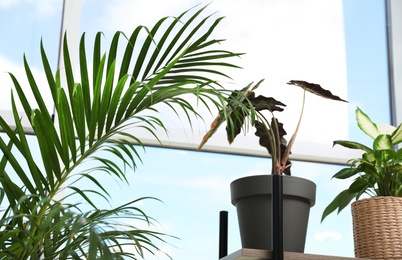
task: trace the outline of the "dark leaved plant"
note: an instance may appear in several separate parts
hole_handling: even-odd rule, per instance
[[[259,139],[259,144],[267,149],[268,153],[272,158],[272,174],[283,174],[290,175],[290,171],[291,163],[289,159],[294,142],[300,126],[303,114],[306,97],[306,93],[309,92],[321,97],[328,99],[346,102],[348,102],[334,95],[329,91],[316,84],[298,80],[290,80],[287,84],[303,88],[303,101],[301,110],[296,129],[288,143],[284,136],[287,134],[282,123],[280,123],[275,115],[275,112],[282,112],[286,105],[272,97],[267,97],[262,95],[256,96],[255,91],[263,81],[263,79],[255,85],[251,84],[239,91],[234,91],[231,95],[226,105],[226,109],[222,110],[211,125],[211,129],[207,132],[198,148],[200,150],[202,147],[226,119],[228,120],[226,128],[228,142],[232,143],[237,135],[241,132],[241,129],[246,129],[249,122],[256,130],[255,134]],[[267,117],[263,112],[267,112],[270,117],[270,121]]]

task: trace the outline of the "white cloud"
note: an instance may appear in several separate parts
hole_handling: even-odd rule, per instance
[[[191,178],[192,177],[187,178],[167,176],[162,174],[156,176],[155,174],[152,176],[137,176],[146,182],[149,182],[155,184],[159,184],[165,186],[170,186],[175,187],[196,189],[205,190],[211,192],[217,193],[221,191],[223,187],[228,187],[231,181],[227,178],[224,178],[218,175],[219,174],[206,176]]]
[[[8,59],[0,54],[0,81],[2,84],[2,95],[0,105],[0,110],[11,110],[11,98],[10,94],[13,87],[13,84],[11,79],[9,73],[12,73],[16,78],[23,89],[30,89],[28,83],[29,85],[23,66],[16,63]],[[43,71],[34,67],[31,67],[31,70],[37,84],[40,89],[42,97],[46,100],[51,100],[50,90],[47,89],[47,81],[45,75]],[[34,98],[31,91],[24,91],[24,93],[27,97],[28,100],[32,102]],[[52,102],[47,102],[49,111],[53,108]],[[15,98],[18,99],[16,96],[16,92],[14,92]],[[23,107],[18,106],[19,110]]]
[[[23,74],[24,76],[24,71],[22,67],[16,63],[8,59],[0,54],[0,82],[2,82],[2,96],[0,105],[0,109],[7,110],[11,110],[11,105],[10,92],[12,84],[12,81],[10,77],[9,73],[11,73],[16,76],[17,79],[22,79]],[[28,82],[26,81],[26,79],[24,83]]]
[[[165,190],[164,196],[179,197],[188,200],[206,202],[209,198],[217,203],[221,203],[225,204],[231,202],[229,190],[230,184],[237,176],[230,176],[226,177],[222,176],[218,173],[214,174],[210,173],[206,176],[187,177],[154,173],[151,174],[140,174],[136,175],[136,182],[138,186],[140,184],[145,186],[150,185],[154,187],[166,187]],[[159,192],[156,196],[160,196]]]
[[[32,11],[39,14],[39,16],[45,16],[52,15],[59,11],[62,4],[62,1],[47,0],[0,0],[0,10],[3,9],[8,9],[21,6],[22,5],[29,5],[32,7]]]
[[[138,1],[126,0],[119,0],[115,1],[111,1],[107,3],[104,9],[106,13],[101,21],[106,30],[119,30],[131,32],[134,26],[143,25],[151,27],[162,17],[181,14],[180,12],[192,7],[199,3],[199,1],[193,0],[177,0],[173,1],[157,0]]]
[[[23,1],[19,0],[0,0],[0,9],[7,9],[19,4]]]
[[[342,235],[340,233],[331,231],[326,231],[322,232],[319,232],[315,233],[314,237],[316,241],[321,242],[328,238],[332,239],[336,241],[338,241],[342,239]]]

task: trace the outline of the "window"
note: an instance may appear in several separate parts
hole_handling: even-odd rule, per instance
[[[26,85],[26,78],[23,65],[23,55],[25,54],[28,62],[33,69],[33,73],[39,77],[41,82],[47,82],[42,72],[40,49],[40,41],[42,40],[47,52],[48,58],[52,67],[57,69],[58,52],[60,33],[60,28],[62,9],[62,0],[55,1],[0,1],[0,33],[1,37],[0,46],[0,78],[2,93],[0,97],[0,114],[6,118],[12,118],[11,113],[11,100],[9,95],[12,84],[10,77],[7,72],[11,72],[15,75],[22,85]],[[51,99],[50,94],[43,91],[43,95]],[[49,101],[49,110],[53,109],[52,103]]]
[[[388,81],[385,6],[382,0],[332,1],[311,0],[301,1],[215,0],[208,8],[211,13],[218,10],[218,16],[225,16],[216,37],[227,39],[226,46],[230,50],[248,53],[239,62],[244,69],[233,74],[236,85],[228,81],[228,86],[238,88],[265,78],[265,82],[260,88],[265,94],[274,93],[276,97],[288,105],[285,126],[290,128],[296,123],[293,117],[299,113],[301,94],[296,91],[281,93],[281,89],[292,87],[286,85],[287,80],[297,79],[318,83],[349,101],[349,105],[334,103],[308,96],[305,118],[294,152],[295,158],[307,161],[295,161],[292,172],[296,175],[313,180],[317,185],[317,201],[311,212],[306,249],[307,253],[346,256],[353,256],[353,239],[350,213],[346,210],[338,216],[330,216],[320,225],[320,218],[325,207],[346,184],[329,179],[341,167],[332,163],[343,163],[354,154],[345,154],[343,150],[332,149],[332,141],[336,139],[362,140],[354,121],[354,108],[359,105],[374,121],[387,123],[390,119]],[[111,182],[110,190],[117,205],[128,197],[155,196],[165,203],[150,202],[143,205],[144,211],[161,223],[156,228],[181,239],[167,239],[173,246],[165,245],[166,251],[175,259],[187,259],[190,254],[202,259],[218,258],[218,216],[220,210],[229,210],[229,253],[241,248],[234,206],[230,204],[229,183],[238,177],[269,172],[270,163],[268,158],[259,158],[266,154],[249,135],[231,147],[223,143],[227,139],[221,136],[210,141],[219,147],[207,147],[206,151],[222,152],[227,154],[188,151],[197,145],[209,123],[207,118],[206,124],[201,123],[195,132],[188,131],[183,136],[181,126],[171,125],[173,134],[165,145],[183,149],[172,149],[149,147],[142,156],[144,162],[130,178],[130,187],[121,187]],[[21,1],[10,6],[0,3],[0,35],[9,35],[8,40],[0,42],[0,69],[20,75],[22,53],[26,52],[29,61],[40,71],[39,43],[41,36],[52,63],[56,68],[61,14],[61,1],[44,4],[40,1],[28,2]],[[80,21],[81,32],[86,32],[88,42],[93,39],[96,31],[103,31],[108,41],[117,29],[128,33],[135,26],[141,24],[152,26],[160,17],[177,14],[196,5],[199,1],[175,1],[167,4],[163,1],[103,1],[87,0],[67,6],[64,20],[72,35],[78,34],[76,22]],[[10,106],[8,95],[0,96],[0,113],[9,112]],[[239,149],[245,149],[240,153],[258,156],[228,155]],[[9,82],[7,74],[0,75],[0,82]],[[244,148],[249,146],[257,148],[251,151]],[[177,137],[187,136],[184,140]]]

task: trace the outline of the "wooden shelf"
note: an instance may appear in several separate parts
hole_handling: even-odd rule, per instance
[[[227,256],[220,259],[221,260],[272,260],[272,255],[271,251],[267,250],[255,249],[251,249],[243,248]],[[331,256],[319,255],[307,254],[291,252],[284,252],[284,259],[287,260],[354,260],[371,260],[366,258],[355,258],[347,257]]]

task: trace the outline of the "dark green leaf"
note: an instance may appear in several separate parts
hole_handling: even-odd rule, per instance
[[[398,173],[402,172],[402,164],[398,163],[399,164],[395,164],[388,167],[388,171],[391,172],[400,172]],[[400,180],[401,182],[402,184],[402,180]],[[402,188],[402,185],[401,186]]]
[[[84,33],[81,38],[80,42],[79,51],[79,63],[81,80],[82,94],[84,106],[82,109],[84,109],[86,117],[86,121],[90,123],[91,113],[91,95],[89,79],[88,66],[86,58],[85,41],[85,33]]]
[[[348,168],[344,168],[337,172],[332,178],[342,179],[346,179],[351,177],[355,175],[360,172],[361,172],[359,168],[349,167]]]
[[[350,193],[354,193],[356,194],[360,192],[364,193],[365,190],[369,187],[368,182],[361,177],[358,177],[349,187],[349,191]]]
[[[76,84],[72,95],[71,106],[76,133],[79,141],[79,145],[82,155],[85,151],[86,139],[86,132],[85,109],[85,102],[84,93],[81,84]]]
[[[75,82],[73,74],[73,68],[70,57],[68,45],[68,38],[67,31],[64,35],[63,40],[63,52],[64,68],[66,79],[67,80],[68,92],[69,96],[71,97],[73,90],[73,89]]]
[[[352,193],[351,194],[349,190],[345,190],[343,191],[335,197],[335,198],[325,209],[322,216],[321,221],[322,222],[327,216],[333,212],[338,209],[338,213],[346,206],[344,205],[348,205],[355,196],[357,194]]]
[[[109,132],[111,127],[112,127],[113,120],[117,113],[117,108],[118,110],[120,100],[126,83],[128,78],[129,78],[129,75],[123,75],[125,76],[121,77],[116,86],[113,92],[113,93],[107,117],[107,121],[105,127],[105,132]],[[119,117],[121,118],[123,114],[125,107],[124,107],[120,110]],[[127,98],[126,96],[127,103],[128,105],[129,100],[128,96]],[[131,90],[134,94],[135,90],[135,89]],[[124,105],[122,104],[119,106],[121,107]]]
[[[274,99],[274,98],[262,96],[260,95],[256,97],[253,96],[255,95],[250,95],[249,99],[251,103],[256,111],[260,111],[267,110],[271,112],[278,111],[280,111],[278,112],[285,110],[281,107],[283,107],[287,106],[281,102]]]
[[[341,140],[337,140],[333,142],[333,145],[339,145],[343,146],[347,148],[353,149],[357,149],[362,150],[366,152],[370,152],[374,151],[370,148],[364,145],[357,142],[351,141]]]
[[[65,166],[68,167],[71,154],[73,162],[76,162],[77,158],[76,157],[76,142],[75,137],[74,126],[70,108],[64,89],[60,89],[59,94],[59,98],[57,103],[58,109],[59,127],[60,133],[60,137],[64,148],[64,152],[62,158]],[[69,148],[70,154],[68,151]]]
[[[108,114],[111,100],[113,92],[113,88],[115,69],[115,62],[112,62],[109,69],[106,74],[106,81],[104,86],[99,108],[98,127],[98,137],[96,138],[101,138],[102,134],[103,134],[106,118]]]
[[[310,92],[324,98],[340,101],[347,102],[349,101],[344,100],[337,96],[332,94],[331,92],[321,87],[319,84],[311,83],[305,81],[295,80],[291,80],[286,84],[298,86],[302,88],[306,91]]]

